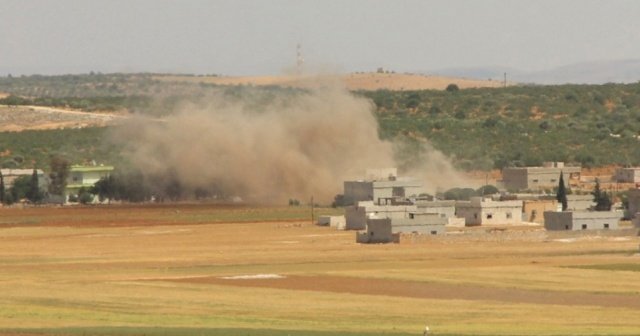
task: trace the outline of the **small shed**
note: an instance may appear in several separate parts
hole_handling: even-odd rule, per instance
[[[346,223],[345,216],[319,216],[318,218],[317,225],[323,226],[327,226],[338,229],[339,230],[344,230],[346,225]]]

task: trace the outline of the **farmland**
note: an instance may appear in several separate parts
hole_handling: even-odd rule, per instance
[[[311,225],[309,207],[261,207],[231,204],[168,204],[160,205],[116,205],[109,207],[0,208],[0,331],[10,335],[418,335],[428,323],[434,335],[640,335],[640,257],[638,253],[638,237],[601,237],[593,235],[561,239],[543,234],[505,236],[495,232],[471,236],[455,235],[390,245],[357,245],[353,233]],[[316,213],[340,213],[339,209],[315,209]]]

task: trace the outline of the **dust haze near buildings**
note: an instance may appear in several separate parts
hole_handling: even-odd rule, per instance
[[[379,139],[377,122],[374,116],[372,103],[366,99],[329,85],[302,91],[275,90],[270,99],[256,103],[256,99],[231,99],[223,94],[217,94],[200,103],[182,107],[179,111],[159,121],[151,121],[145,118],[133,118],[119,130],[115,138],[125,145],[125,154],[133,165],[142,171],[149,183],[162,184],[170,180],[177,182],[189,198],[189,192],[201,188],[223,197],[238,196],[249,202],[272,204],[294,199],[306,202],[313,196],[316,201],[329,205],[336,194],[341,193],[343,180],[362,177],[367,168],[400,166],[401,172],[423,178],[428,191],[433,192],[437,188],[451,187],[461,180],[444,155],[428,146],[419,149],[417,164],[397,163],[394,159],[394,144]],[[402,167],[409,167],[412,171],[402,171]]]

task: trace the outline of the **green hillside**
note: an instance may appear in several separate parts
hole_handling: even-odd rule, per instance
[[[428,140],[435,147],[451,157],[456,166],[465,169],[483,169],[500,168],[507,165],[538,165],[545,161],[563,161],[580,163],[585,166],[596,166],[613,164],[640,166],[640,84],[608,84],[602,85],[519,86],[493,89],[472,89],[452,91],[363,91],[354,93],[372,100],[380,127],[380,136],[385,139],[403,138],[415,141]],[[198,83],[177,83],[160,81],[148,74],[93,74],[89,75],[6,77],[0,78],[0,91],[12,95],[0,100],[0,104],[57,106],[88,110],[117,110],[158,115],[169,114],[184,102],[198,102],[203,98],[215,93],[241,100],[250,100],[257,110],[263,103],[283,94],[296,94],[297,90],[268,87],[237,86],[227,87]],[[63,154],[75,162],[97,161],[119,164],[119,149],[105,141],[106,128],[87,128],[79,130],[32,131],[17,133],[0,133],[0,157],[3,167],[30,167],[34,164],[45,168],[50,154]]]
[[[501,168],[506,165],[538,165],[545,161],[563,161],[580,163],[585,166],[596,166],[612,164],[631,165],[640,165],[640,84],[610,84],[602,85],[525,86],[495,89],[473,89],[450,92],[436,91],[392,92],[388,91],[360,92],[364,96],[371,98],[375,104],[382,138],[391,138],[401,135],[416,139],[428,139],[434,147],[453,157],[457,166],[467,169],[480,169]]]

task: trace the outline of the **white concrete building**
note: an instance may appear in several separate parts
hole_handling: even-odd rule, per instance
[[[489,225],[511,225],[521,223],[523,202],[519,200],[503,201],[495,201],[489,198],[474,197],[469,201],[460,201],[456,203],[456,216],[465,218],[466,226]]]

